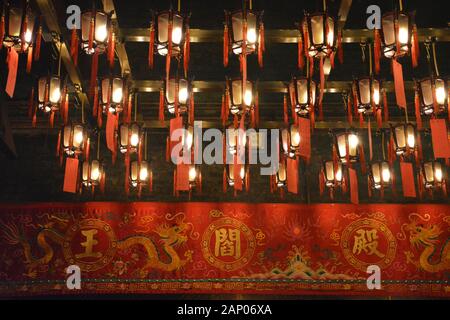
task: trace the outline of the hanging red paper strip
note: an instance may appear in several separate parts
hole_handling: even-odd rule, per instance
[[[288,160],[287,158],[287,184],[288,192],[295,194],[299,194],[299,162],[297,159],[293,159],[289,158]]]
[[[450,143],[449,136],[447,128],[446,119],[431,119],[430,122],[432,137],[434,155],[436,159],[450,159]]]
[[[405,162],[400,162],[402,180],[403,194],[405,198],[417,198],[415,183],[413,164]]]
[[[66,164],[64,180],[63,191],[69,193],[77,193],[78,176],[79,160],[75,158],[67,158],[66,160]]]
[[[358,181],[357,174],[355,169],[349,168],[349,173],[350,187],[350,191],[351,203],[357,205],[359,204],[359,196]]]
[[[406,109],[407,108],[407,104],[405,91],[403,75],[403,69],[402,65],[395,60],[392,60],[393,73],[394,77],[395,89],[397,105],[402,108]]]
[[[5,90],[9,97],[13,99],[16,84],[18,65],[18,61],[19,57],[17,52],[13,49],[8,49],[7,63],[8,67],[8,74],[6,88]]]

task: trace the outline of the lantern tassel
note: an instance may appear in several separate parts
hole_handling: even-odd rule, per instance
[[[389,108],[388,103],[386,90],[383,90],[383,100],[384,116],[384,120],[385,122],[389,122]]]
[[[106,177],[106,173],[103,171],[101,176],[100,183],[100,190],[101,194],[105,194]]]
[[[91,15],[91,19],[90,24],[89,31],[88,46],[88,50],[91,51],[93,50],[94,39],[95,27],[95,18],[95,14],[96,14],[94,10]]]
[[[325,87],[325,82],[324,65],[324,61],[322,56],[320,59],[320,86],[319,105],[319,117],[320,121],[323,121],[323,99]]]
[[[312,108],[310,114],[311,128],[311,132],[313,132],[315,128],[315,112],[314,108]],[[296,124],[298,121],[298,117],[296,117]]]
[[[412,41],[411,54],[412,64],[413,68],[417,68],[418,64],[419,57],[420,53],[420,49],[419,44],[417,31],[417,27],[414,23],[412,31]]]
[[[227,22],[226,21],[224,25],[224,29],[223,48],[223,61],[224,67],[227,67],[229,62],[229,41],[228,26]]]
[[[25,52],[26,43],[26,36],[28,25],[28,15],[25,14],[24,18],[23,19],[21,33],[21,51],[22,53]],[[2,40],[3,42],[3,39]]]
[[[125,156],[125,177],[124,181],[125,193],[128,197],[130,191],[130,187],[128,179],[129,179],[130,171],[130,156],[128,152],[127,153]]]
[[[419,193],[419,199],[422,200],[423,200],[425,192],[423,184],[423,180],[424,181],[422,172],[419,172],[417,176],[417,180]]]
[[[259,114],[259,94],[257,91],[255,94],[255,110],[254,108],[255,114],[255,125],[257,129],[259,126],[260,115]]]
[[[79,48],[78,38],[77,29],[73,28],[72,30],[71,39],[71,47],[70,54],[72,58],[74,65],[77,66],[78,64],[78,46]]]
[[[418,130],[422,130],[423,129],[423,125],[421,113],[420,106],[420,98],[418,93],[416,90],[415,97],[415,109],[417,126]]]
[[[288,107],[287,94],[285,94],[284,97],[283,106],[283,110],[284,122],[285,126],[288,126],[289,124],[288,111]]]
[[[378,75],[380,72],[381,51],[381,45],[380,30],[376,29],[375,28],[374,35],[374,57],[375,69],[375,73]]]
[[[150,69],[153,69],[154,65],[154,57],[155,39],[155,33],[154,22],[152,21],[150,28],[150,39],[149,43],[148,60],[148,65]]]
[[[184,45],[184,61],[183,59],[184,64],[184,68],[185,76],[187,76],[189,66],[190,56],[190,29],[188,25],[186,28],[186,39]]]
[[[159,110],[159,120],[162,124],[165,120],[164,109],[164,90],[162,89],[160,89]]]
[[[226,123],[225,110],[226,106],[225,105],[225,95],[223,95],[222,98],[221,110],[221,114],[222,126],[225,127]]]
[[[27,60],[26,70],[27,74],[29,74],[31,73],[33,58],[33,48],[31,45],[28,49]]]
[[[153,193],[153,171],[150,171],[149,182],[149,192],[152,193]]]
[[[450,89],[449,87],[447,98],[447,105],[448,119],[450,123]]]
[[[109,38],[108,47],[108,60],[110,69],[113,69],[114,67],[115,53],[115,45],[116,37],[112,26],[111,26]]]
[[[304,53],[304,49],[302,36],[299,36],[298,39],[297,43],[298,49],[298,69],[303,70],[305,64]]]
[[[319,175],[319,184],[320,196],[323,196],[323,194],[325,190],[325,183],[324,174],[323,170],[322,170]]]
[[[99,100],[99,91],[98,84],[96,84],[94,90],[93,110],[93,116],[96,117],[98,113]]]
[[[50,114],[49,119],[49,124],[50,128],[54,128],[54,125],[55,113],[53,110]]]
[[[337,41],[338,59],[340,64],[342,65],[344,62],[344,56],[342,40],[342,31],[341,29],[338,33]]]
[[[422,139],[420,133],[418,133],[417,136],[417,148],[415,157],[416,159],[416,163],[417,167],[420,167],[420,164],[423,159],[423,152]]]
[[[42,34],[43,30],[42,25],[39,25],[38,32],[36,36],[36,47],[34,53],[34,61],[39,61],[40,59],[40,55],[42,39]],[[2,39],[1,37],[0,39]]]
[[[94,105],[97,104],[97,112],[96,116],[97,120],[97,124],[98,128],[102,128],[103,124],[103,113],[102,106],[101,108],[98,104],[98,98],[96,103],[95,101],[94,104]]]
[[[349,141],[349,137],[347,134],[346,143],[346,162],[349,168],[352,168],[353,167],[351,162],[350,159],[350,154]],[[337,168],[336,166],[336,171],[334,172],[337,172]]]
[[[31,119],[33,115],[34,101],[34,89],[35,91],[34,87],[32,87],[30,95],[29,103],[28,108],[28,117]]]
[[[224,165],[223,174],[223,181],[222,190],[224,194],[227,193],[227,173],[226,168]]]
[[[336,146],[334,144],[333,149],[333,164],[334,172],[337,172],[338,170],[339,159],[338,158]]]
[[[191,95],[189,99],[189,122],[192,126],[194,124],[195,118],[195,107],[194,92],[191,92]]]
[[[168,27],[168,52],[166,56],[166,78],[169,79],[170,75],[171,60],[172,50],[172,31],[173,27],[172,23],[172,15]]]
[[[170,137],[167,137],[166,140],[166,162],[169,162],[170,160]]]
[[[63,122],[64,125],[68,125],[69,115],[68,111],[69,107],[69,96],[67,92],[67,88],[65,88],[63,98],[61,115]]]
[[[364,115],[361,111],[361,113],[359,113],[359,124],[361,128],[364,126]]]
[[[377,125],[379,129],[381,129],[383,124],[382,125],[383,121],[382,116],[382,111],[381,109],[377,109],[376,111],[376,115]]]
[[[92,65],[91,72],[90,87],[89,94],[91,98],[94,96],[95,87],[97,83],[98,66],[99,58],[99,54],[96,52],[95,52],[92,58]]]
[[[366,160],[365,156],[364,149],[363,145],[360,142],[360,158],[361,170],[363,174],[366,174],[367,172]]]
[[[61,145],[61,129],[58,134],[58,136],[56,148],[56,156],[58,157],[60,155]]]
[[[259,28],[259,36],[260,38],[258,44],[258,61],[260,68],[262,68],[264,63],[263,58],[263,54],[265,45],[264,34],[264,25],[261,21]]]
[[[310,68],[309,73],[310,78],[311,77],[313,77],[314,73],[314,58],[310,57],[309,58],[310,63],[309,61]]]

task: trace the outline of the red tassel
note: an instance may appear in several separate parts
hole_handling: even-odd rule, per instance
[[[71,48],[70,53],[75,66],[79,65],[78,64],[78,47],[79,47],[77,30],[76,28],[72,29],[71,42]]]
[[[155,33],[154,22],[152,22],[150,28],[150,39],[149,43],[148,60],[148,65],[150,69],[153,69],[154,65],[154,52],[155,42],[154,44],[155,38]]]
[[[298,68],[302,70],[303,70],[305,64],[304,55],[304,49],[302,36],[299,36],[298,39],[298,44],[297,42],[298,48]]]
[[[338,59],[341,65],[344,63],[344,56],[342,40],[342,31],[341,29],[338,33],[337,41]]]
[[[98,66],[99,56],[98,52],[95,52],[92,57],[91,77],[90,82],[90,87],[89,94],[91,98],[93,98],[95,93],[95,87],[97,83]]]
[[[389,122],[389,108],[387,99],[387,95],[386,90],[383,90],[383,100],[384,116],[384,120],[385,122]]]
[[[308,58],[310,62],[310,64],[309,62],[310,68],[309,73],[311,78],[313,77],[314,73],[314,58],[310,57]]]
[[[191,92],[191,95],[189,99],[189,104],[190,102],[189,109],[189,122],[192,126],[194,124],[195,118],[195,107],[194,92]]]
[[[365,156],[364,149],[363,145],[360,142],[360,158],[361,170],[363,174],[365,174],[367,173],[367,169]]]
[[[263,53],[265,44],[264,43],[264,24],[262,23],[260,23],[259,32],[260,40],[259,38],[258,47],[258,62],[261,69],[263,66]]]
[[[114,67],[115,52],[116,38],[115,34],[113,30],[113,27],[111,26],[110,34],[109,38],[108,47],[108,60],[110,69],[113,69]]]
[[[27,63],[26,70],[27,74],[29,74],[31,73],[33,58],[33,47],[29,45],[27,59]]]
[[[448,119],[450,123],[450,89],[449,87],[447,98],[447,103]]]
[[[88,161],[90,160],[90,139],[88,138],[85,143],[84,150],[85,156],[85,160]]]
[[[67,92],[67,87],[64,91],[64,95],[62,105],[62,109],[61,114],[64,126],[65,125],[67,125],[69,120],[69,115],[68,111],[69,107],[69,96]]]
[[[60,156],[61,144],[61,129],[58,134],[57,144],[56,149],[56,155],[57,157]]]
[[[190,56],[190,29],[188,25],[186,28],[186,39],[184,45],[184,61],[183,59],[184,65],[184,70],[186,77],[187,75],[189,66]]]
[[[94,94],[93,111],[93,115],[95,118],[98,114],[99,102],[99,89],[98,84],[96,84],[94,90]]]
[[[34,87],[32,87],[29,101],[28,110],[28,117],[31,119],[33,115],[34,103],[34,89],[35,91]]]
[[[221,113],[222,126],[225,127],[226,122],[225,111],[225,95],[222,95]]]
[[[3,41],[5,33],[5,17],[3,13],[2,14],[0,18],[0,51],[3,47]]]
[[[372,128],[370,119],[369,118],[368,125],[368,130],[369,152],[369,161],[372,161],[373,159],[373,147],[372,132]]]
[[[160,91],[159,108],[159,120],[160,122],[164,122],[165,120],[164,111],[164,100],[165,102],[164,95],[164,91],[162,88]]]
[[[166,140],[166,162],[169,162],[170,160],[170,137],[167,137]]]
[[[380,69],[381,51],[381,44],[380,31],[377,29],[375,29],[374,38],[374,57],[375,69],[375,73],[378,74],[380,73]]]
[[[363,113],[359,113],[359,124],[361,128],[364,126],[364,117]]]
[[[288,107],[287,96],[286,93],[284,96],[283,107],[284,123],[287,127],[289,124],[288,111]]]
[[[50,114],[49,119],[49,124],[50,128],[54,128],[54,123],[55,113],[53,110]]]
[[[420,105],[420,98],[418,93],[416,90],[415,97],[415,109],[417,126],[418,130],[422,130],[423,128],[422,118],[421,114]]]
[[[372,190],[372,182],[370,177],[368,177],[368,194],[369,198],[372,198],[373,195]]]
[[[425,189],[423,184],[424,182],[422,181],[424,181],[422,172],[419,172],[418,177],[417,175],[418,183],[419,199],[422,200],[423,200],[425,192]]]
[[[88,48],[90,52],[93,48],[94,39],[95,27],[95,18],[96,12],[93,10],[91,17],[89,33]]]
[[[223,61],[224,67],[227,67],[229,62],[229,40],[228,27],[227,23],[226,22],[224,26],[224,30],[223,49]]]
[[[259,126],[260,115],[259,112],[259,94],[257,91],[255,94],[255,124],[258,129]]]
[[[38,29],[38,31],[36,37],[36,46],[34,54],[34,61],[39,61],[40,59],[40,55],[42,39],[42,34],[43,30],[41,24]],[[1,37],[0,39],[2,39]]]
[[[313,132],[315,128],[315,113],[314,109],[310,109],[312,110],[310,113],[311,128],[311,132]],[[298,117],[296,120],[297,123],[298,119]]]
[[[224,195],[227,191],[227,173],[226,168],[224,165],[223,174],[223,184],[222,186]]]
[[[150,171],[149,182],[149,192],[152,193],[153,191],[153,171]]]
[[[130,154],[128,153],[126,153],[125,158],[125,177],[124,181],[125,193],[128,197],[129,194],[130,188],[129,182],[130,168]]]
[[[323,121],[323,99],[325,87],[325,82],[324,65],[324,61],[322,56],[320,59],[320,67],[319,65],[320,71],[320,85],[319,104],[319,117],[320,121]]]
[[[382,116],[382,111],[381,109],[377,109],[376,111],[376,115],[377,125],[379,129],[381,129],[383,124],[382,125],[383,121]]]
[[[168,52],[166,56],[166,75],[167,81],[170,77],[171,57],[172,53],[172,30],[173,26],[172,17],[171,15],[170,21],[168,27]]]
[[[417,26],[415,25],[413,25],[412,36],[412,43],[411,52],[412,64],[413,68],[416,68],[418,66],[418,62],[420,53],[419,50],[420,50],[417,32]]]
[[[100,192],[103,194],[105,194],[105,189],[106,179],[106,175],[105,171],[103,171],[100,182]]]
[[[423,154],[422,139],[420,133],[418,133],[416,138],[417,140],[417,147],[416,156],[416,161],[417,167],[420,167],[420,165],[423,159]]]
[[[347,133],[346,142],[346,162],[348,167],[351,168],[353,167],[351,161],[350,162],[350,157],[349,140],[349,136]],[[337,166],[335,172],[337,172],[337,168],[338,170]]]

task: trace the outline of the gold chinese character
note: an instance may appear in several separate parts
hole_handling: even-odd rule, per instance
[[[384,258],[385,255],[378,251],[378,239],[377,230],[373,229],[371,230],[364,230],[362,229],[357,231],[354,240],[353,254],[360,255],[363,251],[370,256],[374,254],[380,258]]]
[[[223,257],[228,256],[233,257],[238,260],[241,256],[240,230],[234,229],[229,229],[223,228],[215,231],[216,240],[215,243],[215,257]]]
[[[85,252],[81,254],[77,254],[76,257],[77,259],[92,258],[100,258],[103,256],[102,253],[98,252],[93,252],[93,247],[98,244],[98,241],[94,239],[94,237],[98,232],[97,230],[93,229],[94,230],[89,230],[83,231],[81,232],[84,237],[86,238],[86,242],[81,243],[81,246],[85,248]]]

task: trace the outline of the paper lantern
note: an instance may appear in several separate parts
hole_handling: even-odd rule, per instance
[[[35,16],[31,10],[28,4],[24,7],[13,5],[9,5],[6,10],[5,19],[5,31],[4,38],[0,39],[5,47],[13,48],[17,51],[21,51],[22,49],[25,51],[32,45],[33,41],[35,20]],[[25,25],[27,30],[23,30]],[[22,23],[26,20],[26,24]]]
[[[100,185],[102,181],[104,173],[105,174],[103,165],[100,161],[96,160],[92,160],[94,161],[87,161],[83,162],[82,166],[82,170],[81,181],[84,187],[100,186]]]
[[[411,17],[405,13],[396,11],[387,13],[382,16],[381,27],[381,41],[382,39],[383,52],[386,58],[397,58],[405,55],[409,53],[411,48],[412,34],[412,24]]]
[[[306,39],[304,39],[306,45],[307,43],[306,52],[308,56],[316,58],[330,57],[331,54],[337,50],[337,24],[334,18],[330,17],[326,12],[321,12],[314,14],[306,14],[304,22]]]
[[[394,142],[394,146],[396,154],[400,156],[405,154],[416,149],[417,145],[417,134],[416,127],[413,125],[408,123],[406,124],[402,124],[392,127],[393,136]]]
[[[347,159],[352,163],[358,162],[359,158],[359,142],[360,144],[359,138],[357,134],[353,132],[347,133],[341,133],[335,135],[335,143],[336,147],[337,155],[339,159],[342,163],[347,164]],[[347,147],[348,149],[348,156],[347,153]]]
[[[58,111],[63,98],[63,93],[62,83],[60,77],[56,76],[47,76],[45,77],[41,77],[38,81],[38,107],[42,112],[48,113],[54,111]]]
[[[282,145],[283,153],[287,156],[291,158],[294,158],[299,155],[301,138],[299,130],[299,127],[296,125],[292,125],[288,127],[290,128],[284,128],[281,133]]]
[[[315,105],[316,105],[318,89],[316,84],[313,80],[306,78],[293,78],[289,86],[289,88],[291,99],[291,103],[294,108],[297,115],[303,117],[307,117],[310,112],[314,112]]]
[[[234,164],[228,164],[227,167],[227,182],[230,187],[233,187],[235,183],[234,171]],[[239,174],[241,179],[243,182],[244,185],[247,172],[246,167],[246,165],[241,165]]]
[[[332,189],[342,185],[344,179],[343,174],[343,168],[342,163],[339,162],[335,165],[334,161],[324,161],[322,170],[325,183],[325,186]]]
[[[61,145],[62,149],[66,154],[68,156],[72,156],[81,154],[84,150],[85,145],[87,138],[87,131],[83,125],[77,124],[67,124],[62,129],[62,134]]]
[[[392,175],[390,167],[388,162],[384,161],[379,161],[381,162],[375,162],[370,165],[370,170],[369,175],[371,183],[371,187],[376,190],[389,187],[391,184],[392,179]]]
[[[417,91],[419,95],[420,109],[421,114],[428,116],[433,115],[437,111],[438,113],[445,112],[447,105],[447,91],[447,83],[443,79],[434,77],[433,76],[417,81],[416,80],[416,85]]]
[[[427,162],[423,164],[421,169],[422,171],[423,183],[426,189],[432,189],[441,188],[445,182],[445,170],[442,164],[439,162],[431,161],[433,162]]]
[[[374,113],[376,110],[381,108],[381,92],[380,83],[378,80],[371,77],[366,77],[355,80],[353,83],[354,97],[355,95],[358,111],[360,113],[366,115]]]
[[[276,186],[279,188],[283,188],[287,186],[287,172],[286,163],[282,161],[279,163],[279,167],[278,170],[276,174]]]
[[[245,41],[245,53],[248,54],[255,52],[258,47],[258,43],[260,39],[259,21],[261,20],[262,16],[258,13],[251,10],[243,10],[234,12],[229,15],[229,20],[231,25],[229,25],[231,46],[232,52],[236,55],[242,54],[243,45],[244,39],[243,26],[246,21],[247,26]]]
[[[241,147],[245,148],[247,145],[247,137],[246,132],[241,132],[243,131],[239,129],[235,129],[232,125],[226,131],[226,141],[228,152],[233,155],[237,154],[238,150],[238,141],[239,143],[239,147]],[[240,141],[238,140],[241,139]]]
[[[244,110],[249,111],[255,108],[255,94],[256,90],[253,82],[247,80],[245,89],[243,85],[242,79],[236,79],[234,80],[229,80],[228,85],[230,97],[229,106],[229,110],[232,115],[243,115]]]
[[[185,79],[178,79],[172,78],[165,83],[165,94],[164,92],[166,106],[170,114],[175,114],[175,103],[178,102],[178,111],[181,115],[188,111],[190,99],[192,96],[192,87],[189,81]],[[178,92],[176,91],[178,87]]]
[[[100,103],[103,109],[104,113],[110,112],[114,114],[122,112],[124,107],[125,93],[125,82],[122,78],[118,77],[111,77],[113,76],[102,79],[101,84],[101,96]]]
[[[142,187],[148,185],[150,180],[151,174],[151,169],[149,163],[146,161],[133,161],[130,165],[130,183],[133,188]]]
[[[158,14],[156,18],[157,23],[156,26],[156,36],[155,41],[157,53],[162,56],[166,56],[169,51],[169,42],[171,39],[171,56],[177,56],[181,53],[183,44],[185,40],[185,31],[184,18],[179,12],[173,11],[166,11]],[[169,27],[170,23],[172,27],[171,33],[171,37],[169,40]]]
[[[82,13],[81,22],[81,45],[86,54],[90,55],[96,53],[103,54],[108,46],[110,23],[110,18],[108,14],[102,11],[98,10],[93,10]]]
[[[119,130],[119,146],[120,152],[124,154],[129,152],[132,153],[138,152],[137,151],[140,143],[142,139],[142,130],[140,125],[136,123],[129,124],[124,124],[120,125]]]

